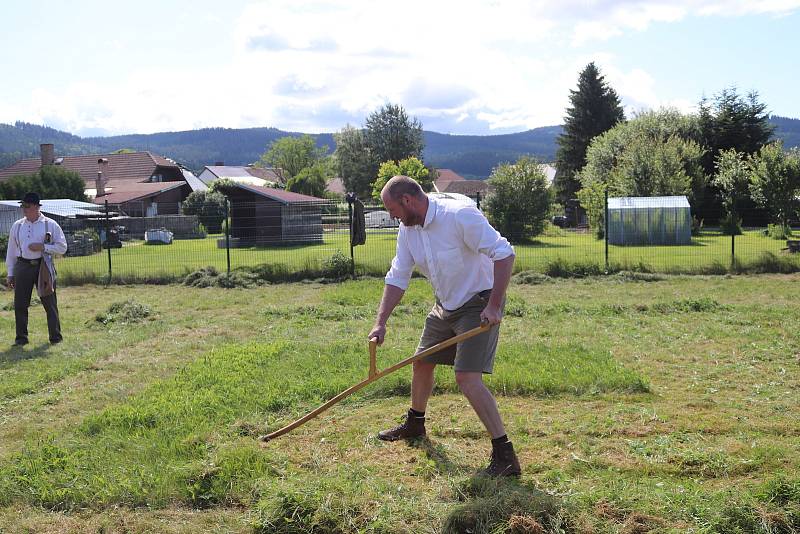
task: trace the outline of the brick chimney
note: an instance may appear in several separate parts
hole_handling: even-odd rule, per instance
[[[40,144],[41,162],[42,166],[54,164],[55,159],[54,150],[54,144]]]
[[[100,197],[105,195],[105,186],[108,181],[107,173],[108,165],[108,158],[98,158],[98,169],[96,181],[96,197]]]
[[[224,161],[217,161],[216,163],[215,161],[215,166],[225,166]]]

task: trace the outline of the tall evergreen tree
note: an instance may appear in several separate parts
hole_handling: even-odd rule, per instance
[[[704,171],[708,177],[716,176],[717,171],[715,164],[722,151],[731,150],[747,155],[753,155],[770,142],[776,127],[770,123],[765,104],[759,101],[757,92],[750,92],[746,97],[739,95],[736,88],[725,88],[710,101],[704,97],[700,102],[698,115],[702,142],[707,150],[703,160]],[[723,206],[724,193],[711,181],[696,206],[694,211],[700,219],[716,220],[726,212]],[[741,207],[746,223],[756,207],[753,202],[745,199]]]
[[[726,88],[715,96],[711,103],[704,97],[699,104],[700,125],[704,143],[709,150],[704,161],[704,169],[710,177],[715,171],[715,164],[721,151],[733,149],[741,153],[749,155],[754,154],[770,141],[776,127],[769,122],[766,104],[759,101],[757,92],[751,92],[745,97],[738,94],[736,88]]]
[[[606,82],[595,64],[591,61],[580,74],[577,90],[570,90],[570,106],[566,112],[564,133],[556,139],[559,146],[556,156],[556,193],[558,202],[563,203],[575,197],[581,185],[576,175],[586,164],[586,153],[591,140],[625,119],[618,95]]]

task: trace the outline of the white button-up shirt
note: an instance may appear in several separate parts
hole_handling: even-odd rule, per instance
[[[386,284],[407,290],[414,266],[431,282],[438,300],[446,310],[456,310],[477,293],[492,288],[494,283],[494,262],[515,255],[513,247],[489,223],[485,217],[476,207],[455,200],[428,198],[429,204],[423,225],[410,227],[401,224],[397,238],[396,253],[385,279]]]
[[[32,223],[26,218],[22,218],[14,223],[9,234],[6,262],[8,276],[14,276],[13,272],[19,256],[26,259],[42,258],[42,252],[29,250],[28,245],[35,243],[44,243],[46,230],[51,233],[51,240],[49,244],[44,244],[44,251],[48,254],[64,254],[67,249],[66,239],[62,229],[55,221],[40,214],[39,218]]]

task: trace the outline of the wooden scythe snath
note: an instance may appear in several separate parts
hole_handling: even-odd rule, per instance
[[[268,434],[258,437],[260,441],[264,443],[287,433],[317,416],[347,397],[375,381],[407,365],[474,336],[489,330],[490,325],[486,323],[446,340],[395,364],[381,371],[377,371],[376,360],[377,343],[374,339],[369,341],[369,352],[370,356],[368,378],[343,391],[325,403],[299,419],[280,429]]]

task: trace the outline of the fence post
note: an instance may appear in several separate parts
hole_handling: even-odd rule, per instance
[[[226,196],[225,203],[225,236],[226,248],[227,268],[227,272],[229,275],[231,270],[230,253],[230,244],[229,239],[230,235],[229,226],[229,201]]]
[[[350,246],[351,268],[351,275],[355,280],[355,264],[354,257],[353,234],[353,205],[355,194],[353,193],[346,194],[346,199],[348,203],[348,237]]]
[[[606,186],[605,193],[605,206],[604,227],[605,261],[605,274],[609,274],[609,220],[608,197],[608,189]]]
[[[736,225],[732,225],[731,228],[731,266],[732,268],[735,262],[735,235],[734,226]]]
[[[106,222],[105,229],[106,246],[108,262],[108,276],[107,285],[111,285],[110,284],[112,277],[112,266],[111,249],[109,245],[110,235],[110,220],[108,202],[106,199],[104,202],[105,214],[105,218]]]

